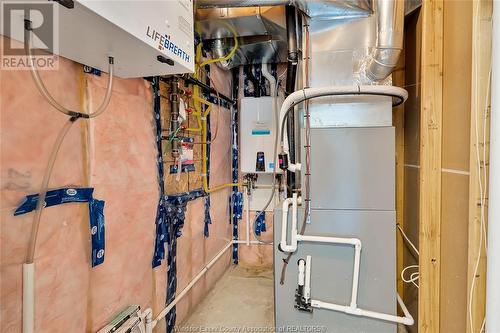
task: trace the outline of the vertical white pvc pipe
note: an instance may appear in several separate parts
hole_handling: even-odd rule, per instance
[[[23,333],[34,333],[34,275],[35,263],[24,263],[23,266],[23,297],[22,312],[23,316],[22,321],[22,325]]]
[[[263,63],[262,66],[262,74],[268,81],[270,85],[270,95],[271,97],[275,97],[276,95],[276,80],[269,71],[268,68],[268,64]]]
[[[245,189],[246,201],[245,199],[246,204],[246,245],[249,246],[250,244],[250,200],[251,196],[249,196]]]
[[[306,301],[309,301],[311,292],[311,286],[310,288],[311,278],[311,269],[312,259],[310,255],[309,255],[307,256],[306,257],[306,269],[305,278],[304,293],[304,297]]]
[[[491,111],[490,138],[489,196],[488,219],[488,245],[487,268],[486,311],[486,332],[491,333],[500,332],[500,221],[500,1],[493,1],[493,22],[492,45]]]
[[[359,282],[360,264],[361,249],[361,245],[359,244],[355,244],[354,247],[355,250],[354,261],[352,287],[351,302],[350,307],[352,308],[356,308],[357,306],[357,298]]]
[[[283,251],[286,251],[287,244],[286,239],[287,241],[288,219],[288,214],[289,204],[291,200],[292,199],[288,198],[283,201],[282,206],[282,217],[281,236],[281,240],[280,245]]]
[[[297,215],[298,211],[297,206],[297,197],[298,199],[297,193],[293,193],[292,198],[292,226],[291,243],[294,250],[292,251],[295,251],[297,247],[297,232],[298,234],[297,225]]]
[[[305,276],[305,268],[306,264],[304,259],[300,259],[299,261],[298,268],[298,286],[304,286],[306,277]]]

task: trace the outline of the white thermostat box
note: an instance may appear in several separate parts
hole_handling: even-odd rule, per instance
[[[114,56],[114,74],[124,78],[189,73],[194,72],[194,62],[193,0],[74,0],[74,8],[68,8],[56,2],[52,2],[57,8],[56,37],[58,41],[57,54],[83,64],[108,72],[108,56]],[[24,15],[21,10],[19,15],[13,13],[11,26],[8,32],[3,31],[2,34],[23,42]],[[32,15],[32,20],[44,20],[40,15]],[[46,4],[48,0],[36,0]],[[33,22],[34,27],[42,22]],[[16,1],[1,0],[4,3]]]
[[[276,101],[275,97],[266,96],[257,98],[251,97],[246,97],[241,99],[240,117],[240,142],[241,172],[246,173],[272,173],[277,159],[273,160],[274,147],[276,132],[276,114],[278,106],[272,107]],[[276,172],[281,173],[279,167]]]

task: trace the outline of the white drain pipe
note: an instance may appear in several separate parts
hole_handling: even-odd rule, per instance
[[[35,263],[24,263],[23,266],[23,300],[22,311],[23,315],[22,320],[22,325],[23,333],[34,333],[34,275]]]
[[[193,279],[179,294],[175,296],[175,299],[162,310],[151,323],[151,327],[153,328],[157,325],[159,321],[163,319],[170,311],[193,287],[210,269],[224,254],[228,249],[232,247],[234,241],[230,241],[225,245],[223,249],[219,251],[217,255],[211,260],[209,262]]]
[[[292,253],[296,251],[298,247],[298,242],[304,242],[321,243],[337,245],[351,245],[354,249],[353,270],[350,305],[346,305],[327,302],[311,299],[310,304],[313,308],[324,309],[341,312],[351,315],[366,317],[402,324],[410,326],[414,324],[414,320],[399,295],[397,295],[397,300],[405,316],[400,316],[367,310],[359,308],[357,304],[359,283],[360,267],[360,262],[362,246],[361,240],[357,238],[304,235],[299,234],[297,228],[297,204],[300,200],[295,192],[293,197],[285,199],[283,204],[282,221],[282,231],[280,243],[280,250],[284,252]],[[311,293],[311,256],[307,256],[305,262],[303,259],[299,261],[299,271],[298,276],[299,286],[302,286],[304,290],[304,299],[309,300]],[[291,236],[289,243],[287,239],[288,231],[288,212],[290,204],[292,205],[292,214]]]
[[[493,0],[493,21],[492,44],[492,66],[491,89],[491,111],[490,134],[489,200],[488,215],[488,248],[487,265],[486,298],[486,332],[491,333],[495,333],[500,332],[500,226],[500,69],[500,2]]]
[[[269,71],[268,69],[268,65],[265,63],[263,63],[262,66],[262,70],[261,72],[263,76],[267,79],[270,85],[270,95],[271,97],[275,97],[276,95],[276,80]]]
[[[250,244],[250,201],[251,195],[248,195],[247,191],[244,191],[246,198],[247,199],[243,201],[246,203],[246,227],[246,245],[249,246]]]

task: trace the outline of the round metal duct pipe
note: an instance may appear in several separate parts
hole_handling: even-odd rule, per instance
[[[379,81],[384,79],[393,72],[403,48],[404,20],[404,2],[391,0],[376,0],[376,14],[378,18],[377,37],[377,41],[376,48],[366,68],[366,74],[372,81]]]

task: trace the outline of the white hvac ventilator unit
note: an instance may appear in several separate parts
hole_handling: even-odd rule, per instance
[[[1,17],[10,19],[9,25],[2,24],[2,34],[18,41],[24,41],[24,21],[28,15],[32,22],[35,47],[40,44],[40,39],[36,39],[37,32],[41,32],[40,28],[52,29],[54,33],[54,53],[78,62],[107,72],[109,55],[113,57],[115,75],[125,78],[185,73],[194,71],[194,60],[193,0],[127,0],[65,0],[50,2],[40,0],[34,1],[2,0],[2,10],[6,13]],[[40,6],[54,7],[52,10]]]

